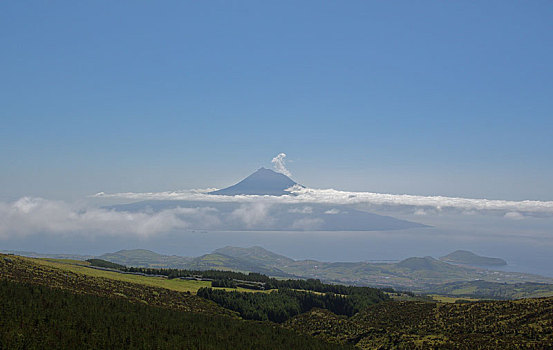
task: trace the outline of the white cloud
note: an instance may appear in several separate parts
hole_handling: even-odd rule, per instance
[[[324,222],[321,218],[300,218],[302,219],[295,220],[292,226],[293,229],[302,230],[314,230],[320,227]]]
[[[287,176],[291,176],[291,175],[290,171],[286,168],[285,164],[285,160],[286,154],[284,153],[280,153],[275,157],[273,158],[271,162],[272,162],[274,167],[276,171],[281,173]]]
[[[248,204],[243,204],[240,208],[236,209],[231,213],[231,217],[241,220],[247,227],[251,227],[270,223],[271,219],[268,217],[268,213],[270,205],[266,203],[250,203]]]
[[[310,214],[314,213],[313,212],[313,208],[309,206],[304,206],[306,207],[295,207],[288,210],[289,213]]]
[[[524,215],[518,212],[509,212],[504,215],[505,219],[506,218],[514,220],[520,220],[524,219]]]
[[[363,205],[371,209],[384,209],[407,210],[414,214],[417,210],[424,210],[425,214],[435,213],[447,210],[467,214],[478,213],[482,214],[491,213],[503,215],[510,212],[517,212],[523,215],[553,216],[553,201],[533,201],[529,200],[519,201],[480,199],[462,198],[458,197],[426,196],[386,194],[369,192],[350,192],[331,189],[315,189],[295,186],[289,190],[292,195],[276,196],[265,196],[247,195],[225,196],[210,195],[196,190],[186,191],[151,193],[121,193],[111,194],[99,193],[94,197],[103,198],[123,198],[137,200],[184,200],[214,202],[242,202],[283,203],[314,203],[334,205]]]
[[[325,211],[325,214],[333,215],[338,214],[341,212],[339,209],[333,208],[332,209]]]
[[[464,212],[477,211],[482,213],[489,212],[514,212],[553,215],[553,201],[532,201],[528,200],[522,201],[495,200],[437,196],[426,196],[404,195],[386,194],[367,192],[350,192],[327,189],[296,188],[291,192],[297,195],[296,201],[335,204],[366,204],[376,207],[410,207],[415,209],[422,209],[426,208],[439,211],[448,209]]]
[[[187,228],[192,223],[200,221],[207,227],[218,224],[218,219],[214,214],[215,208],[176,208],[164,210],[157,212],[135,212],[117,211],[91,207],[73,205],[60,201],[53,201],[40,198],[24,197],[12,203],[0,202],[0,238],[16,236],[22,236],[39,233],[49,233],[65,235],[130,235],[146,237],[173,230]]]

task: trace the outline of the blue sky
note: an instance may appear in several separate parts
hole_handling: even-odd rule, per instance
[[[0,163],[0,200],[14,200],[25,195],[73,200],[97,192],[153,191],[228,186],[261,166],[268,167],[273,156],[285,151],[294,179],[312,187],[381,192],[487,198],[553,200],[553,3],[545,1],[444,2],[440,1],[226,2],[67,1],[37,2],[1,2],[0,7]]]

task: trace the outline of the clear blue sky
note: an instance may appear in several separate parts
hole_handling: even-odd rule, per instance
[[[270,159],[281,151],[287,153],[293,178],[307,186],[381,192],[494,198],[553,200],[553,1],[326,1],[224,1],[4,1],[0,5],[0,200],[11,200],[27,195],[55,198],[76,198],[97,192],[154,191],[229,185],[261,166],[270,166]]]

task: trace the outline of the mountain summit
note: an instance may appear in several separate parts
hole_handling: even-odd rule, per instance
[[[209,194],[218,195],[267,195],[278,196],[290,194],[290,193],[284,190],[298,184],[285,175],[262,167],[255,172],[238,183],[234,185],[217,191],[209,192]]]

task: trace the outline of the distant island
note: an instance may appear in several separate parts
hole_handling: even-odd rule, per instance
[[[446,262],[455,264],[459,264],[473,266],[503,266],[508,265],[506,261],[500,258],[495,258],[480,256],[472,252],[464,250],[458,250],[440,258],[440,260]]]
[[[104,207],[104,209],[122,212],[142,212],[146,210],[156,212],[177,208],[204,209],[209,210],[211,220],[206,220],[203,216],[187,217],[188,228],[193,230],[254,231],[382,231],[428,227],[427,225],[359,210],[352,206],[327,203],[302,203],[274,202],[266,206],[264,214],[267,218],[251,220],[248,209],[254,204],[231,200],[232,196],[297,196],[289,189],[294,188],[299,189],[304,187],[285,175],[266,168],[260,168],[246,178],[232,186],[207,193],[214,198],[220,197],[215,201],[204,202],[200,201],[174,200],[151,200],[135,202]]]
[[[70,255],[73,259],[82,260],[96,258],[129,267],[204,270],[212,269],[259,273],[277,278],[288,278],[319,279],[326,283],[354,285],[359,286],[390,287],[424,293],[444,290],[443,294],[454,294],[462,292],[453,283],[465,283],[475,281],[496,283],[498,288],[505,283],[515,285],[528,282],[553,284],[553,278],[518,272],[506,272],[475,266],[479,264],[500,266],[506,264],[503,259],[482,257],[470,252],[457,251],[439,259],[430,256],[422,257],[410,257],[398,262],[375,263],[365,262],[328,262],[312,260],[296,260],[270,251],[258,246],[248,248],[227,246],[197,257],[187,257],[172,255],[165,255],[143,249],[123,250],[94,257],[81,257]],[[483,285],[484,290],[477,292],[480,296],[484,294],[495,297],[507,297],[512,294],[518,297],[537,296],[537,294],[525,292],[521,295],[510,293],[488,293],[489,286]],[[46,257],[45,254],[18,252],[22,255],[41,257]],[[542,290],[534,286],[525,286],[532,290]],[[547,295],[550,295],[550,287],[547,287]],[[445,290],[441,287],[449,283]],[[57,258],[61,256],[51,256]]]

